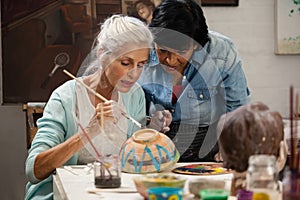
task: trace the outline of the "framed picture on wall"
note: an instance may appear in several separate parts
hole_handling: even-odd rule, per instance
[[[238,6],[239,0],[198,0],[200,1],[202,6]]]
[[[275,54],[300,54],[300,0],[292,0],[286,1],[280,0],[276,0],[275,5],[275,33],[276,31],[275,38],[276,36],[275,43]]]

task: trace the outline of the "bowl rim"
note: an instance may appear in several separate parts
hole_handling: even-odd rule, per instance
[[[155,182],[155,179],[164,179],[168,181],[166,182],[173,182],[171,183],[178,182],[187,181],[187,178],[182,176],[179,176],[175,174],[163,173],[150,173],[146,174],[143,174],[139,176],[134,176],[133,179],[139,181],[139,180],[143,182]],[[171,177],[175,178],[173,179],[163,178],[163,176]]]
[[[150,142],[157,138],[159,136],[159,132],[157,130],[149,128],[145,128],[147,129],[142,129],[138,130],[132,135],[132,139],[136,142],[140,143],[143,142]],[[140,135],[145,133],[154,133],[151,135],[149,134],[145,136],[142,136]]]

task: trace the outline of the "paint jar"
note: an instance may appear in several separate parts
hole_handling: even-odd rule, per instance
[[[249,190],[253,192],[253,200],[268,200],[273,199],[280,200],[281,198],[278,181],[278,171],[277,169],[275,156],[271,155],[252,155],[249,159],[249,166],[247,171],[246,180],[246,186],[247,190]]]
[[[253,194],[253,192],[251,191],[240,189],[239,188],[237,196],[237,200],[252,200]]]
[[[229,195],[229,191],[228,191],[221,189],[203,189],[205,190],[201,190],[199,193],[201,197],[201,200],[227,200]]]
[[[106,155],[102,157],[101,162],[95,162],[94,165],[94,175],[95,187],[100,188],[117,188],[121,186],[121,170],[120,159],[119,155],[115,155],[109,154],[111,155]]]

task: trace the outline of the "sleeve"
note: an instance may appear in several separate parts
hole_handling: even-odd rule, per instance
[[[223,79],[224,88],[226,93],[226,106],[227,112],[229,112],[235,109],[240,106],[248,103],[250,97],[250,93],[248,88],[247,86],[247,82],[242,66],[242,62],[239,56],[237,51],[232,42],[228,42],[228,53],[226,57],[226,60],[222,77]]]
[[[36,157],[39,153],[43,152],[61,143],[65,140],[67,129],[67,122],[66,111],[61,99],[60,90],[55,90],[52,94],[48,101],[44,110],[43,116],[37,121],[38,130],[36,135],[33,140],[26,162],[26,174],[30,182],[37,183],[41,181],[34,176],[34,164]]]
[[[126,94],[127,100],[126,107],[128,114],[143,125],[146,125],[146,105],[144,92],[140,86],[136,84],[136,87],[132,88],[132,92],[130,92]],[[129,120],[128,132],[127,134],[129,138],[135,131],[136,131],[140,129],[140,128],[130,121]]]

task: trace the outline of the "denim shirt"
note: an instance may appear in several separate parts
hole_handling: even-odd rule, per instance
[[[176,103],[172,104],[172,99],[173,77],[169,74],[161,67],[154,49],[150,52],[149,59],[149,64],[145,66],[140,78],[138,81],[144,90],[146,98],[148,114],[151,116],[156,110],[168,109],[172,114],[173,122],[179,122],[192,125],[208,125],[216,122],[223,113],[231,111],[248,102],[250,96],[245,75],[242,68],[242,63],[234,46],[230,39],[216,32],[210,32],[209,35],[210,40],[203,48],[195,50],[184,72],[182,82],[183,90]]]

